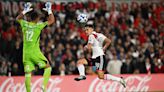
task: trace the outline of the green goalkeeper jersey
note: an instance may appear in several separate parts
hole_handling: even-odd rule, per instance
[[[24,53],[28,53],[38,50],[40,50],[39,43],[40,39],[40,35],[41,31],[48,23],[49,22],[44,22],[36,23],[30,22],[23,20],[18,20],[18,21],[20,24],[22,29],[23,35],[23,51]]]
[[[35,65],[38,65],[40,69],[41,68],[44,68],[46,65],[48,60],[46,58],[42,53],[40,50],[39,44],[40,38],[40,36],[41,30],[49,23],[47,22],[38,23],[28,22],[24,20],[18,20],[18,21],[20,24],[22,29],[23,35],[23,57],[24,71],[26,72],[30,72],[34,70],[35,69]]]

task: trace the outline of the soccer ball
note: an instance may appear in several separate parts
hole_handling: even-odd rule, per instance
[[[86,23],[88,20],[88,16],[85,14],[79,14],[77,18],[77,21],[81,23]]]

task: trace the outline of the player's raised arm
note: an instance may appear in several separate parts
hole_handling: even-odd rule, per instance
[[[49,2],[48,1],[45,5],[45,8],[42,9],[47,12],[48,12],[48,16],[49,15],[47,22],[48,20],[48,25],[49,25],[53,24],[55,19],[51,9],[52,4]]]
[[[16,17],[16,21],[17,20],[23,19],[23,16],[27,13],[33,10],[34,9],[30,7],[33,5],[29,2],[27,2],[24,6],[24,10]]]
[[[105,38],[104,41],[105,45],[103,47],[104,52],[109,46],[111,42],[112,41],[108,38]]]

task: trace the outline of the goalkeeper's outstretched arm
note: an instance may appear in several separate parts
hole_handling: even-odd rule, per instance
[[[48,21],[48,25],[50,25],[54,23],[55,19],[53,13],[49,14],[48,20],[46,21]]]
[[[45,6],[46,7],[42,9],[47,12],[48,12],[49,17],[48,18],[48,25],[49,25],[53,24],[55,19],[54,20],[54,16],[52,10],[51,11],[52,3],[50,2],[46,2]]]
[[[23,19],[23,16],[27,13],[33,10],[34,9],[30,7],[33,5],[29,2],[27,2],[24,6],[24,8],[22,12],[16,17],[16,21],[17,20]]]
[[[21,12],[16,18],[16,20],[18,20],[23,19],[23,15],[24,16]]]

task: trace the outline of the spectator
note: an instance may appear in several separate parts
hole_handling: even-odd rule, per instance
[[[134,74],[140,74],[140,70],[139,69],[135,69],[133,73]]]
[[[156,59],[155,57],[154,61],[155,63],[155,68],[154,69],[156,73],[164,73],[164,66],[160,59]]]
[[[20,69],[18,68],[18,64],[16,63],[15,62],[12,66],[11,71],[11,75],[14,76],[21,75]]]
[[[151,62],[150,58],[147,57],[145,60],[145,62],[142,62],[141,65],[140,69],[141,73],[145,73],[149,74],[154,73],[154,65],[152,61]]]
[[[129,54],[128,53],[125,57],[125,59],[121,67],[121,74],[126,74],[134,72],[132,71],[132,67],[131,64],[132,60]]]
[[[77,55],[77,59],[84,58],[84,55],[83,46],[81,45],[78,46]]]
[[[66,75],[66,71],[65,64],[62,63],[59,68],[60,74],[60,76],[65,76]]]
[[[107,72],[111,74],[120,74],[121,72],[122,61],[118,60],[116,55],[115,54],[113,60],[110,60],[107,65]]]
[[[71,61],[68,67],[68,74],[77,74],[76,65],[75,61]]]
[[[0,71],[0,75],[4,75],[2,76],[6,75],[7,77],[8,73],[8,70],[7,63],[8,62],[5,61],[1,62]]]

